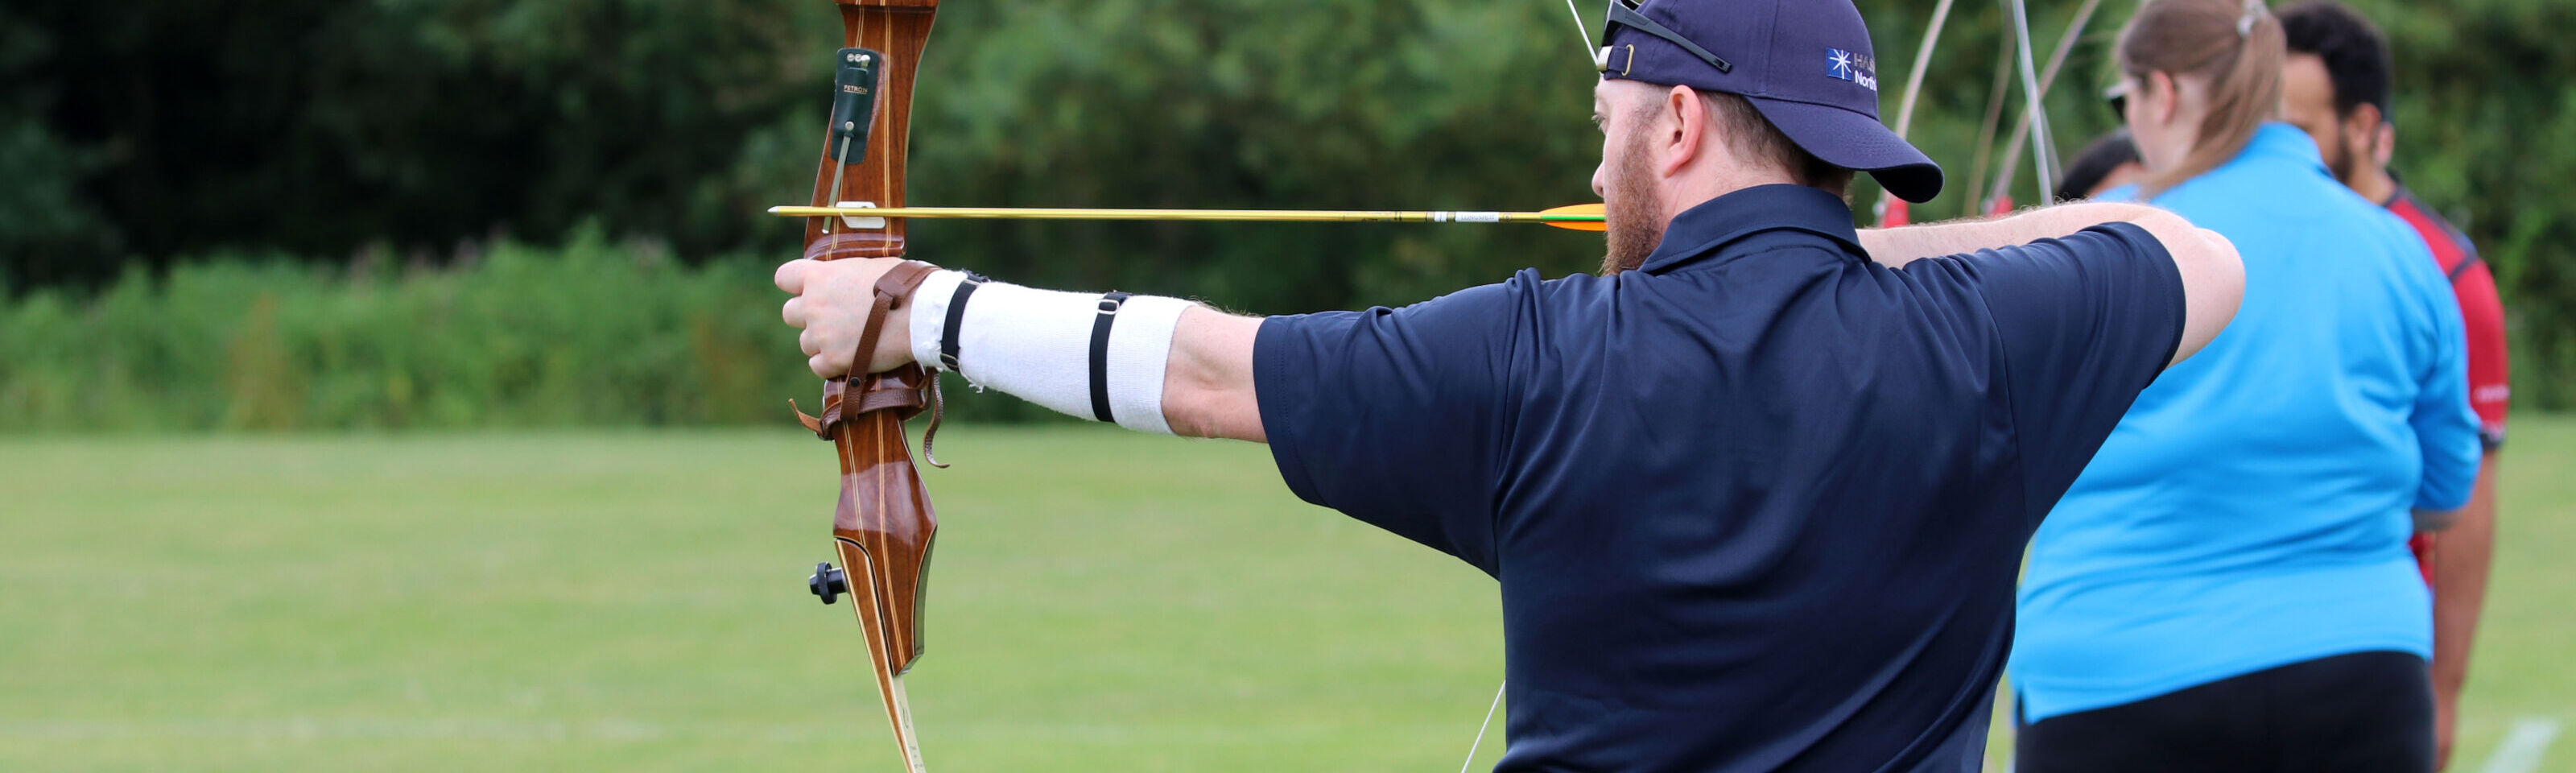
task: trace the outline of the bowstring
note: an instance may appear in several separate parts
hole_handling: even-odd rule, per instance
[[[2052,160],[2050,152],[2051,134],[2038,79],[2031,28],[2029,24],[2025,0],[2011,0],[2010,9],[2018,31],[2019,65],[2028,104],[2027,111],[2033,140],[2033,161],[2039,195],[2038,204],[2044,205],[2054,197]]]
[[[1580,47],[1587,62],[1597,62],[1595,54],[1594,39],[1590,34],[1583,23],[1579,9],[1573,0],[1566,0],[1569,11],[1578,29]]]
[[[1900,106],[1894,130],[1900,140],[1907,136],[1914,111],[1925,79],[1926,71],[1953,5],[1953,0],[1939,0],[1914,61]]]
[[[1913,63],[1900,104],[1894,130],[1898,140],[1905,140],[1923,86],[1927,68],[1955,0],[1939,0]],[[1882,189],[1876,211],[1883,225],[1892,194]]]
[[[2007,192],[2019,158],[2019,150],[2025,140],[2035,136],[2042,140],[2034,145],[2035,153],[2045,151],[2048,171],[2041,175],[2053,185],[2057,172],[2062,171],[2053,141],[2033,132],[2046,129],[2044,125],[2034,125],[2029,115],[2025,115],[2016,124],[2010,139],[2005,144],[2006,151],[1992,190],[1997,197]],[[2078,41],[2102,0],[2085,0],[2058,43],[2048,62],[2040,71],[2037,86],[2043,96],[2051,90],[2071,50]],[[2043,200],[2037,204],[2044,205],[2049,201]]]
[[[1471,768],[1482,739],[1490,727],[1491,720],[1503,699],[1508,681],[1498,684],[1498,690],[1481,725],[1468,753],[1466,758],[1462,763],[1461,773],[1467,773]]]

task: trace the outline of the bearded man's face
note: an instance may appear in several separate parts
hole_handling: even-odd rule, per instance
[[[1605,276],[1639,267],[1661,242],[1665,228],[1664,203],[1658,194],[1651,156],[1653,105],[1622,106],[1608,103],[1606,89],[1602,99],[1596,100],[1596,117],[1604,132],[1604,156],[1596,177],[1596,189],[1605,203],[1605,253],[1599,273]]]
[[[1663,206],[1654,184],[1651,163],[1647,157],[1649,135],[1643,131],[1635,131],[1622,144],[1626,146],[1616,162],[1604,159],[1609,173],[1605,193],[1605,226],[1606,248],[1601,273],[1607,275],[1638,268],[1660,243],[1664,232]]]
[[[2370,152],[2368,133],[2372,126],[2336,110],[2336,96],[2329,71],[2320,56],[2295,52],[2286,58],[2283,70],[2283,118],[2308,133],[2319,149],[2321,158],[2338,181],[2351,185],[2360,166],[2361,154]],[[2356,131],[2365,133],[2356,139]]]

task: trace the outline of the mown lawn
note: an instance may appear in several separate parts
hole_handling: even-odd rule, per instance
[[[834,465],[828,446],[786,430],[367,437],[0,438],[0,770],[895,770],[897,766],[847,608],[815,604],[802,579],[827,552]],[[941,771],[1442,771],[1458,764],[1500,677],[1499,642],[1492,582],[1464,565],[1293,499],[1258,446],[1062,428],[951,430],[940,445],[954,469],[928,473],[944,520],[927,619],[931,650],[908,681],[927,760]],[[2576,717],[2576,420],[2518,419],[2508,456],[2505,536],[2457,769],[2473,770],[2518,716]],[[2543,769],[2576,772],[2576,745],[2560,743]]]

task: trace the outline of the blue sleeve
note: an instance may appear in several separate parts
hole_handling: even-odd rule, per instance
[[[1255,385],[1263,428],[1285,484],[1306,502],[1328,507],[1459,558],[1495,574],[1493,509],[1502,408],[1514,379],[1514,324],[1536,279],[1532,271],[1508,283],[1470,289],[1403,308],[1271,317],[1262,323],[1253,352]]]
[[[2422,458],[2422,478],[2413,507],[2420,510],[2447,511],[2465,506],[2470,498],[2484,448],[2480,424],[2468,397],[2465,326],[2457,301],[2446,282],[2418,282],[2427,305],[2426,322],[2417,347],[2417,398],[2408,421],[2418,441]],[[2402,256],[2428,268],[2434,263],[2419,252]],[[2436,271],[2417,272],[2436,280],[2442,279]]]
[[[2064,238],[1981,252],[1960,264],[1972,273],[1996,327],[2033,519],[2042,515],[2066,492],[2142,391],[2160,374],[2176,352],[2184,329],[2185,299],[2180,274],[2163,245],[2141,228],[2124,222],[2093,227]]]

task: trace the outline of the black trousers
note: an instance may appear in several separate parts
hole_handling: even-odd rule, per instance
[[[2052,717],[2018,727],[2014,768],[2020,773],[2235,772],[2431,773],[2434,759],[2433,702],[2427,662],[2414,654],[2381,651],[2348,654],[2301,662],[2203,684],[2136,702]]]

